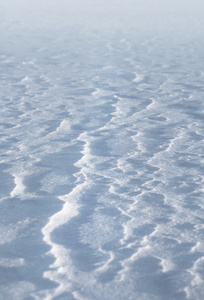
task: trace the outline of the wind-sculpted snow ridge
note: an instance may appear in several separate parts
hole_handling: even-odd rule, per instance
[[[93,300],[99,299],[118,300],[128,299],[165,300],[201,300],[204,295],[204,250],[203,235],[204,207],[203,200],[204,186],[203,149],[204,143],[203,108],[203,95],[204,73],[200,63],[203,53],[202,42],[193,44],[185,40],[169,45],[169,37],[145,35],[137,36],[134,30],[128,32],[115,30],[105,34],[91,30],[77,38],[74,31],[49,33],[33,36],[33,44],[20,51],[1,50],[0,65],[2,71],[0,95],[1,127],[1,150],[0,254],[0,299]]]

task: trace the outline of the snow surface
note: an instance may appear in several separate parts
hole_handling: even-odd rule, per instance
[[[74,1],[56,0],[48,1],[2,0],[0,6],[0,34],[1,38],[0,59],[0,124],[1,128],[0,195],[0,299],[9,300],[53,300],[117,300],[200,300],[204,298],[204,137],[204,33],[203,2],[198,0],[178,1],[144,0],[110,1],[78,0]]]

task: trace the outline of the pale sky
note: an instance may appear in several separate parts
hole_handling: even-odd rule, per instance
[[[89,27],[94,29],[101,28],[110,28],[131,27],[154,30],[174,30],[175,32],[180,30],[187,31],[197,31],[204,32],[204,0],[112,0],[24,0],[0,0],[0,30],[8,29],[23,28],[23,29],[30,28],[36,29],[51,28],[80,27]]]

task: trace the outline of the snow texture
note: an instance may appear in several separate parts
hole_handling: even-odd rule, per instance
[[[2,0],[0,4],[0,34],[1,38],[0,59],[0,125],[1,129],[0,186],[0,299],[9,300],[102,300],[200,300],[204,298],[204,91],[204,32],[204,1],[121,0],[101,1],[97,0],[49,1]]]

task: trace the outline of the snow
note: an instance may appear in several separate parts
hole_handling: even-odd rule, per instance
[[[204,245],[203,241],[204,217],[204,167],[203,87],[204,83],[203,57],[204,39],[203,2],[199,0],[177,1],[146,0],[108,1],[78,0],[72,3],[64,0],[40,1],[26,1],[2,0],[0,6],[0,29],[1,39],[0,60],[0,126],[1,130],[0,183],[0,300],[55,299],[164,300],[201,300],[204,295]]]

